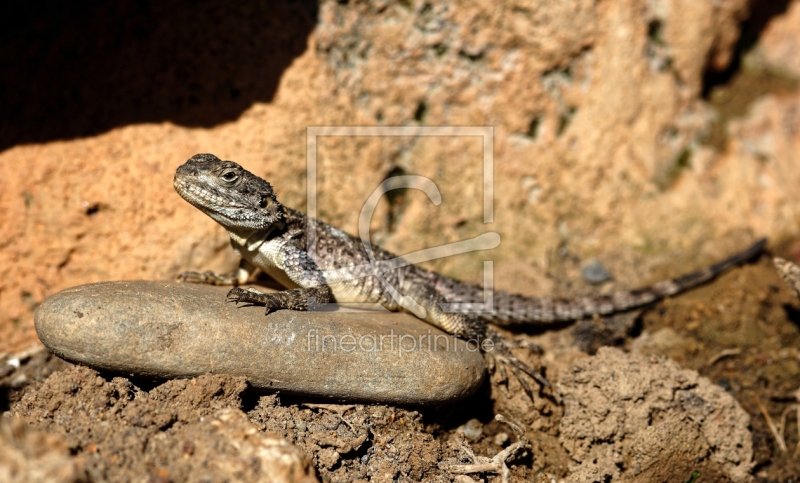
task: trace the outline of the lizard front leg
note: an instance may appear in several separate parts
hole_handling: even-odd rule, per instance
[[[244,289],[237,287],[230,290],[227,295],[227,301],[234,303],[246,303],[254,305],[262,305],[266,307],[266,314],[282,309],[305,311],[317,304],[328,303],[331,293],[330,289],[327,285],[322,287],[302,288],[282,291],[274,293],[264,293],[252,288]]]
[[[273,242],[271,246],[267,246],[265,251],[272,262],[284,272],[294,284],[298,284],[299,288],[267,294],[254,289],[244,289],[237,287],[230,290],[227,295],[227,301],[239,304],[239,302],[265,306],[267,315],[273,311],[283,309],[306,311],[315,304],[326,304],[332,299],[332,292],[321,270],[305,251],[293,245],[283,242]]]
[[[246,284],[254,272],[256,268],[253,264],[241,258],[239,268],[235,272],[227,274],[220,274],[210,271],[201,272],[191,271],[183,272],[177,276],[177,280],[181,282],[192,283],[199,283],[220,286],[239,285]]]

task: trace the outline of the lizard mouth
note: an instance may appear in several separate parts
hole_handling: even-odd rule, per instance
[[[221,207],[240,208],[240,205],[232,201],[226,199],[216,194],[209,190],[204,189],[194,184],[181,180],[176,179],[174,182],[174,187],[177,193],[186,201],[193,205],[206,208],[211,207]]]
[[[261,229],[271,221],[252,216],[245,210],[248,207],[220,195],[211,190],[205,189],[194,183],[175,178],[173,184],[175,190],[183,199],[215,220],[226,228]]]

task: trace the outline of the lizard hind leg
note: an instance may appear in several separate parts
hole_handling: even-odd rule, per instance
[[[181,272],[177,277],[177,281],[186,283],[209,284],[207,285],[225,286],[236,285],[236,273],[224,274],[218,274],[212,271],[199,272],[193,271]]]
[[[503,382],[507,385],[508,380],[506,371],[509,371],[517,380],[529,398],[534,400],[534,393],[526,376],[531,378],[542,388],[550,387],[551,385],[541,373],[520,360],[510,351],[511,345],[504,337],[494,330],[488,327],[486,329],[486,339],[492,341],[490,345],[484,344],[484,354],[491,369],[492,365],[500,375]]]
[[[504,383],[508,383],[507,371],[511,373],[518,381],[530,399],[534,399],[534,392],[526,376],[532,378],[541,388],[550,387],[549,383],[542,374],[517,358],[511,351],[512,343],[478,317],[459,314],[447,313],[448,325],[458,327],[459,330],[451,332],[465,340],[476,342],[483,352],[490,371],[496,371]],[[441,326],[445,325],[440,322]]]

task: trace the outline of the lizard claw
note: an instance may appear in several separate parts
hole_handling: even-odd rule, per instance
[[[252,288],[243,289],[239,287],[235,287],[230,290],[226,296],[227,301],[236,303],[241,302],[257,304],[264,304],[269,299],[269,295]]]
[[[244,290],[238,287],[235,287],[229,291],[226,296],[226,302],[231,303],[238,304],[242,297]]]
[[[510,357],[503,355],[493,354],[488,356],[493,359],[494,366],[500,375],[501,382],[507,386],[508,378],[506,370],[510,371],[517,380],[529,398],[534,401],[534,393],[532,388],[525,376],[523,374],[527,375],[534,379],[541,387],[550,387],[550,383],[542,375],[531,368],[514,357]]]
[[[233,287],[228,293],[226,297],[227,302],[236,304],[238,307],[238,303],[247,303],[253,305],[263,305],[266,307],[265,316],[279,308],[275,302],[273,296],[264,293],[252,288],[243,289],[239,287]]]
[[[501,382],[507,385],[508,379],[506,370],[510,371],[520,384],[525,392],[532,401],[534,398],[533,391],[525,375],[535,380],[538,385],[542,388],[548,388],[552,386],[549,382],[542,374],[520,360],[510,351],[509,345],[502,336],[498,333],[491,331],[489,335],[494,343],[494,350],[491,352],[485,352],[490,370],[496,371],[500,376]]]

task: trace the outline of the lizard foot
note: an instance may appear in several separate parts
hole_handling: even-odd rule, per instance
[[[267,314],[282,307],[277,297],[273,294],[267,294],[252,288],[243,289],[239,287],[233,287],[228,293],[226,297],[227,302],[236,304],[243,303],[253,305],[266,306],[266,314]]]
[[[510,350],[511,345],[497,332],[490,330],[487,334],[494,344],[493,350],[489,352],[485,352],[490,371],[497,371],[500,376],[502,382],[507,384],[508,378],[506,369],[511,372],[518,381],[530,399],[534,400],[533,391],[528,381],[523,375],[523,373],[535,380],[542,388],[551,386],[549,382],[541,373],[518,359]]]
[[[238,304],[240,302],[254,305],[266,306],[266,315],[276,310],[284,309],[302,311],[314,310],[320,304],[328,303],[330,299],[330,288],[326,286],[319,286],[321,287],[302,288],[280,291],[273,293],[264,293],[252,288],[243,289],[238,286],[230,290],[227,295],[227,301]]]
[[[499,474],[503,483],[507,483],[510,475],[510,472],[506,462],[522,450],[528,446],[528,442],[521,427],[517,424],[510,421],[498,413],[494,419],[508,425],[514,432],[517,435],[518,441],[512,444],[491,458],[475,455],[471,448],[461,439],[456,440],[460,450],[464,452],[469,463],[447,463],[443,462],[439,464],[439,468],[452,474],[460,475],[464,475],[476,473],[492,473]]]
[[[202,272],[188,271],[180,273],[177,277],[177,282],[206,284],[219,286],[236,285],[236,274],[217,274],[211,271]]]

